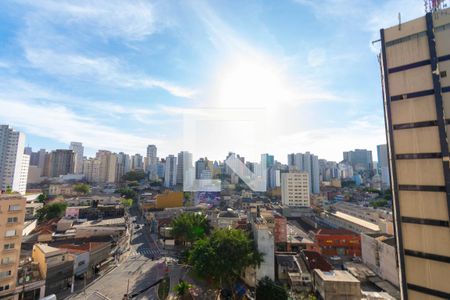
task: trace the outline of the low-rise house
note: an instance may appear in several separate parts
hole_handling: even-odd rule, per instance
[[[101,194],[97,195],[79,196],[70,198],[66,198],[65,201],[69,206],[83,206],[114,205],[120,205],[123,198],[117,195],[108,195]]]
[[[60,292],[65,289],[70,288],[73,283],[73,277],[74,263],[73,256],[71,256],[67,250],[49,246],[46,244],[39,243],[34,245],[32,253],[33,261],[38,263],[41,276],[46,280],[46,290],[45,294],[48,295]]]
[[[301,256],[290,254],[276,254],[277,270],[277,279],[281,282],[288,285],[292,290],[299,291],[310,291],[312,287],[312,277],[310,272],[307,267],[305,262]]]
[[[74,185],[70,184],[66,184],[54,183],[56,184],[51,184],[49,185],[48,194],[51,196],[63,195],[64,196],[71,196],[79,194],[75,191],[74,190]]]
[[[39,264],[27,258],[28,259],[21,260],[18,269],[18,273],[17,286],[15,290],[15,295],[23,295],[22,299],[42,299],[45,295],[45,281],[41,275],[39,269]]]
[[[112,259],[111,252],[112,248],[112,244],[109,242],[88,242],[80,244],[62,244],[57,246],[63,248],[67,251],[73,253],[73,251],[78,251],[81,253],[88,253],[88,260],[85,254],[77,260],[79,264],[81,261],[81,265],[76,267],[76,272],[82,272],[79,274],[85,273],[88,279],[93,276],[101,269],[104,264]]]
[[[328,300],[361,300],[361,293],[360,282],[353,276],[349,272],[337,270],[326,272],[320,271],[322,270],[315,269],[313,274],[314,288],[315,293],[318,295],[319,299]]]
[[[28,220],[35,218],[37,211],[43,207],[43,203],[35,202],[27,202],[25,208],[26,210],[25,215],[25,219]]]
[[[97,207],[87,206],[66,207],[65,218],[78,219],[96,220],[100,218],[116,218],[123,217],[125,213],[124,208],[119,205],[98,205]]]
[[[234,211],[230,208],[228,208],[227,211],[222,211],[218,213],[217,218],[217,222],[218,228],[234,228],[235,224],[239,221],[240,217],[238,212]]]

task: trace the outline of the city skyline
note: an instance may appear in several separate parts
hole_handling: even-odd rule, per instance
[[[299,0],[273,4],[216,2],[214,8],[203,2],[175,5],[167,3],[142,1],[131,3],[109,1],[96,6],[85,3],[20,1],[2,4],[0,20],[4,25],[0,39],[7,46],[0,50],[0,105],[10,108],[0,112],[0,120],[27,134],[27,145],[36,148],[56,149],[65,147],[72,141],[82,141],[88,156],[93,156],[97,149],[144,154],[147,144],[158,145],[162,157],[188,149],[183,147],[183,118],[187,115],[196,115],[205,108],[249,108],[264,111],[266,135],[255,137],[256,145],[232,144],[224,138],[217,141],[220,145],[206,149],[201,155],[218,159],[231,150],[254,161],[260,153],[271,153],[284,162],[286,153],[310,151],[323,158],[338,161],[344,151],[364,147],[375,153],[376,145],[385,143],[378,62],[371,41],[376,40],[378,28],[394,23],[400,11],[404,21],[423,14],[423,4],[419,1],[386,1],[377,6],[374,0],[356,4],[351,1],[327,1],[319,5],[313,1]],[[205,134],[205,141],[222,134],[233,136],[236,132],[224,130],[220,124]],[[352,34],[352,44],[340,37],[343,31]],[[244,14],[252,18],[240,18]]]

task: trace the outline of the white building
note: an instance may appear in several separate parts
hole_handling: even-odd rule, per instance
[[[282,204],[289,206],[303,206],[310,207],[310,199],[309,176],[307,172],[293,172],[291,173],[285,173],[281,174],[281,184]]]
[[[71,142],[70,145],[69,149],[73,151],[75,155],[74,172],[74,174],[82,174],[83,172],[83,158],[84,148],[81,142]]]
[[[165,166],[164,187],[172,187],[176,185],[177,171],[177,158],[173,155],[168,155],[170,156],[166,157]]]
[[[25,154],[24,155],[25,134],[21,132],[15,131],[7,125],[0,125],[0,187],[4,192],[9,186],[14,191],[25,194],[27,181],[30,156]]]
[[[398,271],[396,259],[395,238],[391,235],[374,233],[372,234],[361,234],[361,241],[362,259],[365,264],[380,277],[398,287],[399,283]]]
[[[183,185],[185,173],[189,173],[188,171],[193,168],[192,163],[192,153],[191,153],[187,151],[182,151],[178,153],[177,170],[177,172],[176,183],[179,184]]]

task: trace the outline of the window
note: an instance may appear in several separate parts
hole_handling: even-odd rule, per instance
[[[13,262],[13,259],[10,257],[5,257],[1,259],[1,264],[8,264]]]
[[[10,230],[7,230],[5,234],[6,237],[11,237],[16,236],[16,230],[14,229]]]
[[[11,276],[12,272],[11,270],[7,270],[9,271],[4,271],[0,272],[0,279],[5,278]]]
[[[9,205],[9,211],[19,211],[20,209],[20,205]]]
[[[441,71],[440,73],[440,77],[443,78],[447,77],[447,72],[445,71]]]
[[[15,244],[13,243],[8,243],[10,244],[5,244],[4,246],[4,250],[8,250],[13,249],[15,248]]]
[[[0,286],[0,293],[2,291],[9,290],[10,287],[8,283],[7,285],[3,286]]]
[[[78,264],[79,267],[85,264],[85,261],[80,261]]]
[[[7,222],[8,223],[17,223],[18,221],[18,217],[8,217]]]

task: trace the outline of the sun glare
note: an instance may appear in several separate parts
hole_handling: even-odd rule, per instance
[[[281,102],[284,102],[290,99],[290,91],[282,72],[282,68],[268,59],[247,56],[232,60],[223,66],[218,74],[216,86],[213,99],[215,103],[222,107],[247,108],[273,108]]]

